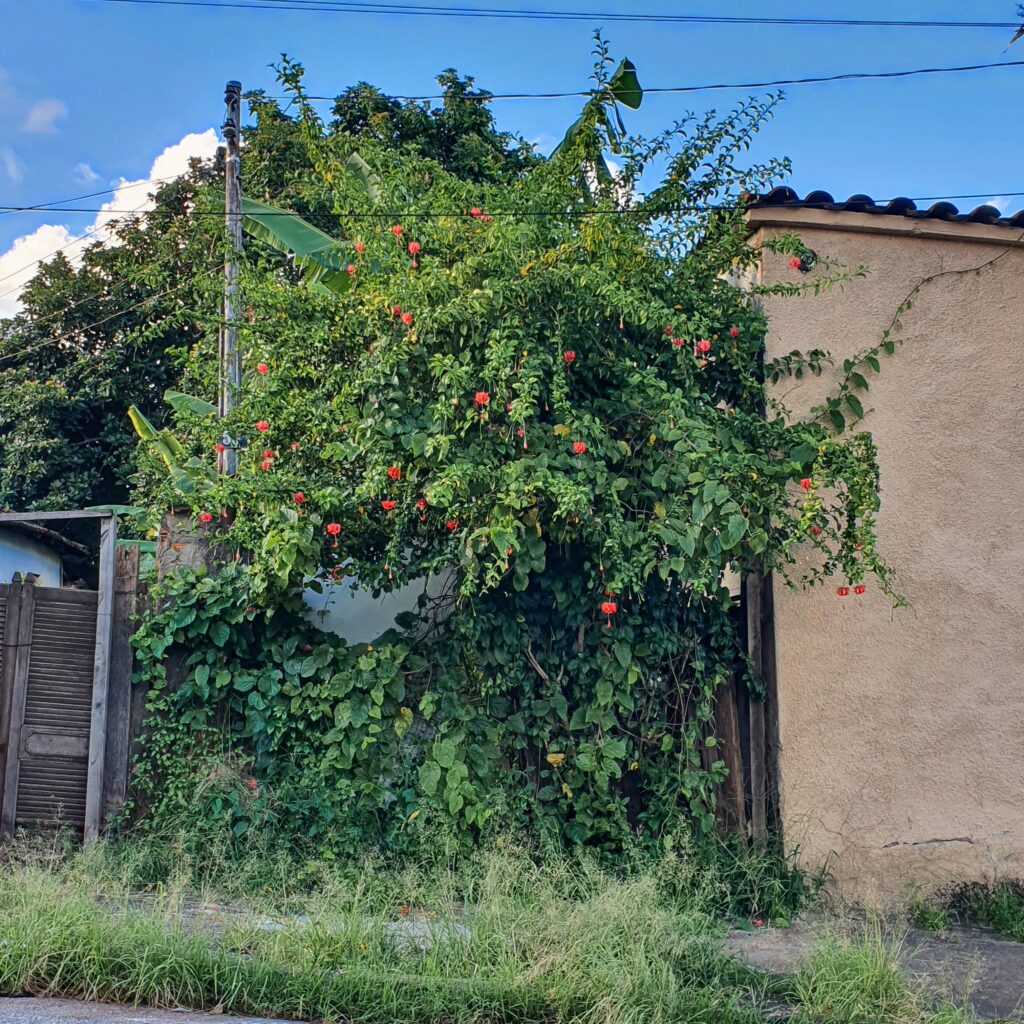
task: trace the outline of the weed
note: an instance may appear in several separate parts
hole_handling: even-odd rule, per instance
[[[959,916],[996,931],[1017,942],[1024,942],[1024,881],[1008,881],[990,885],[978,883],[965,886],[954,892],[950,900],[950,908]]]

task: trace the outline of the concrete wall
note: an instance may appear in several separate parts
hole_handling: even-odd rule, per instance
[[[61,557],[59,553],[18,531],[5,529],[0,525],[0,584],[10,583],[15,573],[36,573],[39,577],[38,586],[59,588],[63,585]]]
[[[903,345],[870,380],[866,423],[880,449],[882,500],[879,525],[881,551],[894,567],[909,607],[893,613],[885,596],[872,589],[861,599],[835,597],[834,587],[796,593],[775,582],[780,744],[780,793],[786,839],[810,866],[828,864],[844,896],[887,906],[906,898],[911,885],[926,891],[964,880],[1024,876],[1024,424],[1024,252],[1017,229],[798,209],[754,212],[754,231],[798,230],[806,246],[849,264],[868,264],[871,276],[819,297],[768,299],[768,356],[815,347],[829,349],[838,360],[876,342],[911,289],[928,275],[996,262],[978,274],[947,274],[926,285],[904,320]],[[805,411],[834,387],[836,376],[827,372],[819,379],[781,381],[776,391],[795,411]],[[766,255],[762,280],[798,280],[783,256]]]

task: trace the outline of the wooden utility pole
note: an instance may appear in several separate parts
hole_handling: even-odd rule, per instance
[[[225,221],[228,246],[224,268],[225,283],[222,324],[219,337],[220,383],[218,413],[222,419],[229,414],[241,386],[241,364],[237,349],[237,334],[235,326],[238,283],[238,257],[242,249],[242,201],[240,169],[240,136],[241,82],[229,81],[225,88],[226,115],[222,130],[226,144],[225,173]],[[224,440],[225,448],[218,458],[218,470],[227,475],[234,475],[237,467],[237,454],[234,440],[229,438]]]

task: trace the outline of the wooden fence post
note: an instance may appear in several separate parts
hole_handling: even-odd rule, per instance
[[[108,695],[107,740],[103,781],[103,823],[108,824],[123,805],[127,790],[131,743],[133,690],[132,679],[134,657],[130,639],[136,627],[134,621],[138,608],[137,603],[139,564],[139,549],[135,544],[117,548],[115,562],[110,668]]]
[[[746,825],[742,751],[734,679],[731,675],[719,689],[716,695],[714,714],[715,733],[721,744],[721,759],[725,761],[728,773],[720,789],[720,819],[726,831],[745,837]]]
[[[751,801],[751,838],[756,841],[764,839],[767,833],[767,799],[765,737],[765,703],[752,693],[749,698],[749,739],[748,762],[750,777]],[[744,580],[744,600],[746,611],[748,655],[751,659],[753,670],[759,682],[764,680],[764,659],[762,597],[764,579],[759,573],[751,573]]]

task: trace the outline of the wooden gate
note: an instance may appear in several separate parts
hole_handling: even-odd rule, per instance
[[[5,748],[0,817],[0,835],[9,836],[15,828],[64,825],[84,834],[85,830],[93,688],[96,648],[98,594],[93,591],[46,588],[16,584],[6,587],[3,646],[5,651],[4,694],[5,711],[0,742]]]
[[[0,513],[0,522],[42,519],[100,519],[99,591],[38,587],[29,582],[0,585],[0,840],[9,839],[18,828],[65,826],[74,829],[89,843],[98,837],[101,825],[124,802],[133,716],[137,712],[131,688],[131,620],[135,610],[138,548],[116,549],[116,516],[109,510],[74,512]]]

